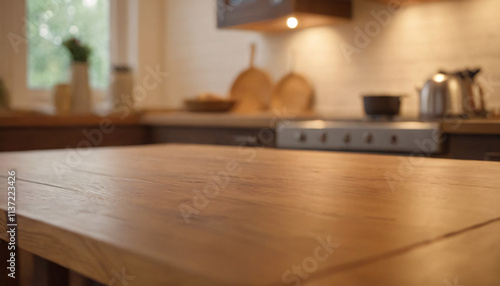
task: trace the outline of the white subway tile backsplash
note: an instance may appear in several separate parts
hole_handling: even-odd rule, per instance
[[[232,82],[239,73],[248,67],[250,42],[257,42],[257,53],[256,64],[268,71],[274,80],[278,80],[289,71],[289,54],[292,50],[296,56],[296,70],[309,78],[316,90],[316,109],[321,112],[343,116],[363,116],[361,94],[386,92],[409,94],[403,105],[403,115],[414,116],[418,113],[418,97],[415,88],[423,85],[426,79],[440,68],[449,70],[480,66],[484,69],[483,74],[492,78],[493,91],[489,98],[489,105],[500,107],[500,19],[497,14],[500,9],[500,0],[477,0],[447,1],[417,4],[402,8],[400,12],[392,16],[388,25],[382,28],[358,54],[352,54],[350,64],[340,49],[342,42],[354,46],[356,33],[355,28],[365,29],[375,19],[371,12],[378,12],[387,9],[385,5],[363,0],[355,0],[354,20],[342,24],[281,33],[261,33],[245,31],[216,30],[215,1],[185,0],[169,0],[166,5],[165,50],[165,65],[171,76],[167,79],[165,95],[161,103],[167,107],[180,107],[184,98],[206,91],[227,95]]]

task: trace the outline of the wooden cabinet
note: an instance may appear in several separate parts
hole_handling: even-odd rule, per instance
[[[17,151],[74,148],[87,148],[92,147],[115,146],[138,145],[148,143],[149,136],[147,127],[139,123],[139,116],[136,115],[123,118],[118,116],[101,117],[92,115],[69,115],[67,116],[20,116],[4,117],[0,118],[0,151]]]
[[[292,16],[299,20],[297,28],[303,28],[315,26],[328,25],[336,23],[340,21],[350,19],[352,14],[352,0],[217,0],[217,16],[219,28],[233,28],[264,31],[276,31],[288,29],[287,24],[287,19]]]
[[[446,122],[443,123],[442,127],[447,139],[445,143],[448,157],[454,159],[479,160],[500,161],[500,121],[497,119],[469,119],[467,120],[462,120]]]
[[[455,159],[478,160],[500,161],[500,135],[489,135],[467,134],[448,134],[448,151],[450,158]]]
[[[111,146],[139,145],[157,143],[178,143],[224,145],[243,146],[275,147],[275,132],[273,128],[267,127],[269,120],[265,118],[252,120],[258,124],[249,125],[246,119],[237,121],[233,126],[228,126],[225,118],[209,126],[203,126],[207,118],[196,118],[190,115],[181,118],[179,124],[172,124],[172,118],[165,119],[166,123],[153,124],[141,121],[140,116],[122,118],[115,116],[104,117],[92,116],[33,116],[0,118],[0,151],[18,151],[75,148],[81,148]],[[194,118],[195,122],[187,125],[182,123],[190,122]],[[227,120],[231,120],[230,116]]]
[[[0,151],[17,151],[36,150],[74,148],[102,147],[107,146],[121,146],[147,144],[147,131],[143,126],[137,125],[124,125],[116,126],[112,132],[104,133],[100,130],[98,126],[89,125],[90,126],[59,127],[0,127]]]

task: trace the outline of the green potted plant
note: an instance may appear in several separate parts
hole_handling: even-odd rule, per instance
[[[90,47],[84,44],[74,37],[64,40],[63,44],[71,55],[72,61],[71,70],[72,68],[71,85],[71,95],[72,93],[71,108],[72,112],[78,114],[87,114],[92,112],[91,94],[90,90],[88,72],[88,62],[92,51]]]
[[[68,39],[63,43],[63,44],[71,54],[73,62],[76,62],[87,63],[90,55],[92,51],[90,47],[87,45],[81,43],[77,38],[73,37]]]

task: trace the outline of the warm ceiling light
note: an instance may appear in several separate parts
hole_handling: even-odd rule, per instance
[[[446,76],[444,74],[438,73],[440,74],[436,74],[433,79],[434,79],[434,81],[439,83],[442,82],[446,79]]]
[[[287,21],[287,25],[290,29],[294,29],[298,26],[298,22],[297,18],[293,17],[289,17]]]

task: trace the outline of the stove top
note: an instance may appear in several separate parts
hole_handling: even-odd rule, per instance
[[[400,153],[422,153],[435,154],[441,151],[440,123],[435,122],[408,121],[398,118],[379,118],[375,121],[371,118],[358,119],[360,120],[334,121],[316,120],[284,122],[277,125],[277,147],[289,149],[331,150],[340,151],[387,152]]]

